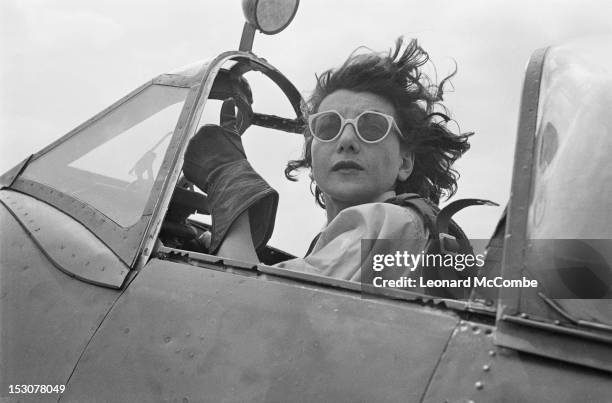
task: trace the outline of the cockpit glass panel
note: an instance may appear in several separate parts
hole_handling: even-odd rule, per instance
[[[576,319],[608,324],[612,324],[612,202],[612,128],[612,47],[609,38],[605,40],[591,39],[549,49],[544,64],[540,92],[530,202],[526,232],[526,269],[530,276],[538,280],[541,288],[539,298],[554,301],[557,307]],[[534,302],[521,301],[523,311]]]
[[[157,85],[152,85],[75,134],[31,163],[23,174],[24,178],[43,183],[86,203],[92,206],[123,227],[129,227],[140,219],[179,117],[189,89]]]

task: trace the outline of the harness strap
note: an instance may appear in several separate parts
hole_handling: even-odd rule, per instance
[[[462,199],[454,201],[440,210],[439,207],[429,200],[414,193],[406,193],[387,200],[388,203],[414,208],[413,209],[418,211],[430,233],[430,240],[437,241],[430,244],[432,248],[439,249],[439,253],[473,253],[473,250],[466,235],[459,225],[452,218],[453,215],[467,207],[475,205],[485,205],[492,206],[498,204],[488,200],[478,199]]]
[[[426,228],[429,230],[430,238],[434,239],[438,239],[439,235],[436,224],[439,208],[430,201],[421,197],[421,196],[415,193],[407,193],[405,194],[399,195],[387,200],[386,203],[394,204],[399,206],[412,208],[418,212],[423,220]]]
[[[439,212],[437,217],[436,226],[438,233],[449,233],[449,224],[454,223],[451,218],[455,214],[461,210],[467,207],[477,205],[498,206],[498,204],[494,202],[488,200],[480,199],[475,199],[471,198],[469,199],[462,199],[454,201],[446,206],[441,210]]]

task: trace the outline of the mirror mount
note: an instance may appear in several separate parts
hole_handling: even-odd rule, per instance
[[[255,33],[256,29],[267,35],[272,35],[280,32],[286,28],[293,19],[297,11],[299,4],[299,0],[243,0],[242,3],[243,12],[247,21],[244,26],[239,49],[241,51],[251,52]]]
[[[245,22],[240,42],[239,49],[240,51],[251,52],[253,44],[254,38],[255,33],[257,28],[249,22]]]

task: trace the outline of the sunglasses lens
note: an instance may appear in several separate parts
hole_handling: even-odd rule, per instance
[[[390,123],[384,116],[374,113],[363,113],[359,118],[357,123],[359,132],[363,139],[367,141],[375,141],[379,140],[389,131],[389,127]]]
[[[342,122],[340,117],[335,113],[332,112],[328,113],[324,113],[315,117],[312,121],[310,128],[314,136],[323,141],[330,140],[336,137],[336,136],[340,131]]]

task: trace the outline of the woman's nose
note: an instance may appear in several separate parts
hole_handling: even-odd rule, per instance
[[[344,126],[338,140],[337,147],[337,152],[360,152],[360,146],[358,137],[355,128],[352,123],[348,123],[344,125]]]

